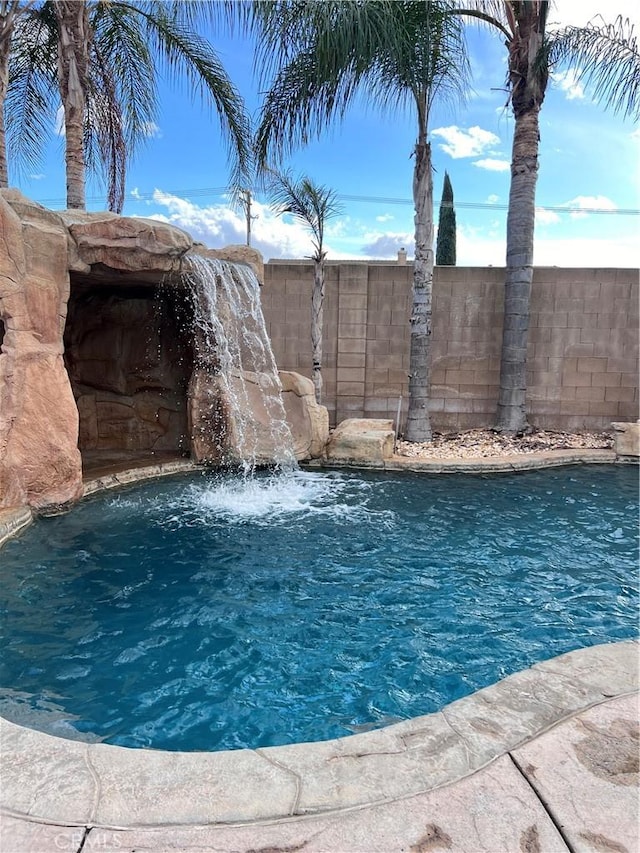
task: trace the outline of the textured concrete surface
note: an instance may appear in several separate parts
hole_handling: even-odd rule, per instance
[[[445,458],[429,460],[395,456],[384,464],[385,470],[406,470],[429,473],[476,473],[525,471],[574,464],[598,463],[605,464],[615,463],[617,458],[614,450],[580,448],[569,450],[554,450],[535,452],[520,455],[508,454],[488,458],[474,459]]]
[[[542,853],[567,850],[603,853],[636,853],[638,844],[638,643],[628,641],[574,651],[526,670],[432,714],[359,735],[332,741],[262,749],[200,753],[169,753],[63,740],[0,720],[2,743],[2,814],[0,850],[5,853],[43,853],[54,850],[211,851],[249,853],[292,853],[299,850],[333,853],[464,851],[468,853]]]
[[[615,853],[633,852],[640,849],[640,815],[638,795],[639,745],[638,695],[616,699],[588,710],[514,751],[513,757],[524,776],[561,829],[572,850],[587,853],[594,850]]]

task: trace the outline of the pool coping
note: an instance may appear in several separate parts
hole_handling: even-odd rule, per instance
[[[432,713],[368,732],[328,741],[209,753],[185,753],[135,749],[64,739],[21,726],[0,717],[2,772],[0,811],[7,815],[43,823],[113,828],[244,824],[260,821],[276,821],[362,808],[432,791],[474,774],[507,753],[590,708],[638,690],[638,640],[625,641],[579,649],[530,667]],[[384,470],[476,473],[525,470],[571,464],[617,462],[613,450],[558,451],[476,460],[417,460],[398,456],[384,464]],[[85,496],[152,478],[203,470],[190,461],[178,460],[103,475],[85,481]],[[30,508],[0,511],[0,545],[26,527],[33,518]]]
[[[582,464],[633,464],[639,461],[634,457],[619,457],[614,450],[608,449],[575,448],[521,453],[500,454],[489,457],[478,457],[462,458],[458,457],[424,458],[396,455],[380,461],[375,460],[369,461],[314,460],[304,463],[306,467],[319,468],[338,468],[371,469],[389,471],[409,471],[417,473],[448,474],[471,473],[475,474],[494,473],[508,473]]]
[[[522,454],[505,454],[492,457],[462,459],[455,457],[435,459],[422,459],[395,455],[381,462],[345,462],[321,460],[312,460],[302,463],[303,469],[318,470],[344,469],[363,470],[406,471],[414,473],[445,474],[471,473],[475,474],[492,473],[506,473],[582,464],[638,464],[638,457],[618,457],[614,450],[577,448],[573,449],[544,451]],[[88,476],[83,480],[84,490],[81,500],[101,492],[157,478],[207,470],[204,466],[185,459],[179,459],[165,462],[113,471],[97,476]],[[0,509],[0,548],[7,541],[17,535],[31,523],[35,514],[27,505]]]
[[[623,641],[579,649],[534,665],[432,713],[361,734],[327,741],[232,751],[181,753],[128,748],[69,740],[23,727],[0,717],[2,753],[2,785],[0,809],[5,815],[37,822],[114,829],[183,826],[239,825],[337,813],[388,803],[435,790],[468,777],[505,755],[584,711],[638,690],[638,640]]]

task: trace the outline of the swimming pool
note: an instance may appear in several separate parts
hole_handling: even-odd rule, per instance
[[[201,750],[264,746],[342,736],[429,712],[535,662],[583,646],[633,637],[637,634],[638,475],[635,466],[583,466],[507,475],[454,476],[308,471],[251,477],[197,475],[150,483],[87,500],[66,516],[41,520],[0,551],[3,659],[0,668],[0,711],[10,719],[66,737],[98,739],[125,746]]]

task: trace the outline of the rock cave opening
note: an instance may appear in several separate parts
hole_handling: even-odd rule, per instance
[[[1,349],[3,344],[5,332],[5,325],[4,321],[2,317],[0,317],[0,351]]]
[[[190,446],[187,407],[187,390],[193,367],[193,355],[189,331],[190,310],[184,290],[141,278],[110,273],[102,275],[71,273],[71,286],[64,337],[65,362],[79,414],[79,444],[84,473],[114,466],[148,464],[188,455]]]

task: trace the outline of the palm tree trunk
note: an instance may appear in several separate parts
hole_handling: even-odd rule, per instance
[[[54,0],[59,30],[58,58],[60,94],[64,110],[65,124],[65,152],[67,187],[67,208],[85,209],[84,117],[88,75],[89,31],[87,4],[76,0]]]
[[[413,298],[411,316],[409,393],[409,404],[405,440],[413,442],[426,442],[431,440],[432,435],[428,408],[430,379],[430,343],[432,312],[433,252],[433,191],[430,144],[426,140],[425,135],[421,135],[416,146],[413,182],[413,190],[415,213],[415,254],[413,280]]]
[[[8,188],[8,171],[4,111],[4,107],[8,86],[8,69],[11,38],[17,9],[17,3],[2,2],[0,6],[0,188]]]
[[[8,188],[8,169],[6,147],[5,121],[4,118],[4,106],[8,84],[8,53],[9,43],[0,37],[0,188]]]
[[[318,259],[314,257],[314,280],[312,294],[312,309],[311,330],[312,352],[312,378],[315,390],[316,403],[321,404],[322,396],[322,346],[324,289],[325,285],[324,276],[324,258]]]
[[[530,298],[533,273],[533,255],[535,216],[535,197],[538,167],[539,131],[539,107],[535,106],[516,118],[512,154],[510,197],[507,221],[507,261],[499,395],[497,411],[496,429],[508,432],[520,432],[528,428],[526,412],[526,365],[530,309]]]

